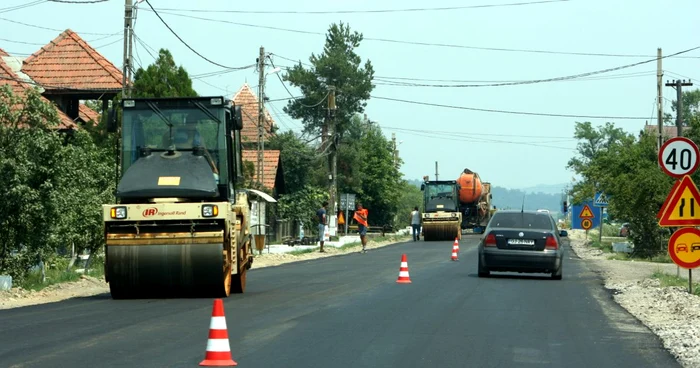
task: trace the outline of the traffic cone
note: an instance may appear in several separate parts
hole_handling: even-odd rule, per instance
[[[411,283],[407,262],[407,258],[406,254],[403,254],[402,256],[400,268],[399,276],[396,282],[399,283]]]
[[[454,243],[453,244],[453,248],[451,258],[452,261],[458,261],[458,257],[459,247],[458,239],[456,238]]]
[[[224,311],[222,299],[215,299],[214,302],[212,316],[210,324],[209,334],[205,358],[199,365],[202,366],[237,366],[236,362],[232,360]]]

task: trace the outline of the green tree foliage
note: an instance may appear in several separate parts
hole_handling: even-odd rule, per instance
[[[314,225],[318,223],[315,216],[316,210],[320,208],[324,200],[328,200],[328,192],[316,187],[309,186],[295,192],[281,196],[277,204],[277,208],[279,213],[279,217],[296,221],[302,224],[307,231],[310,229],[317,229]]]
[[[192,82],[186,70],[181,66],[177,66],[171,53],[166,49],[160,49],[158,57],[156,61],[145,69],[139,68],[134,75],[133,94],[134,97],[193,97],[198,95],[192,86]]]
[[[405,180],[401,180],[398,187],[399,196],[397,209],[395,217],[395,225],[399,227],[411,226],[411,219],[410,215],[416,205],[422,213],[423,209],[423,194],[419,188]]]
[[[683,122],[684,126],[691,126],[693,122],[700,124],[700,89],[693,89],[695,90],[685,91],[682,96]],[[676,100],[674,100],[671,106],[673,114],[664,114],[665,123],[675,125],[676,113],[677,109]]]
[[[328,92],[328,86],[334,86],[336,90],[336,124],[338,133],[342,137],[347,130],[351,119],[355,114],[363,112],[373,87],[372,82],[374,72],[371,62],[367,60],[362,67],[361,59],[355,51],[359,46],[363,37],[361,33],[351,31],[349,25],[341,24],[333,24],[329,27],[323,52],[319,55],[312,54],[308,61],[314,66],[310,69],[304,68],[301,63],[295,66],[284,75],[284,80],[301,89],[305,98],[292,100],[284,107],[284,111],[294,118],[302,119],[307,132],[317,134],[325,123],[327,112],[325,103],[318,104],[324,100]]]
[[[289,193],[293,193],[303,189],[310,184],[312,167],[311,163],[317,160],[316,154],[310,146],[300,139],[298,135],[291,131],[272,136],[269,143],[266,147],[271,149],[280,150],[281,159],[284,175],[286,190]]]
[[[393,149],[391,144],[382,133],[378,126],[368,130],[360,143],[360,148],[362,152],[361,167],[362,183],[359,198],[365,208],[369,210],[368,222],[372,226],[394,225],[395,217],[398,207],[398,201],[400,197],[400,190],[404,188],[402,184],[401,174],[394,164]]]
[[[60,121],[56,108],[42,98],[37,90],[28,90],[25,98],[14,95],[7,85],[0,88],[0,186],[6,191],[0,198],[0,274],[9,274],[20,282],[25,278],[31,267],[74,244],[78,249],[97,249],[102,243],[101,205],[110,199],[109,182],[113,169],[106,160],[108,153],[94,144],[90,135],[86,132],[60,133],[56,129]]]

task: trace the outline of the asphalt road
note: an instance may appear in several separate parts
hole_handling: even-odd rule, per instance
[[[564,280],[556,281],[536,275],[501,274],[487,279],[476,278],[476,238],[466,236],[461,240],[459,262],[450,261],[452,242],[408,242],[371,251],[249,271],[247,293],[224,299],[232,355],[239,367],[594,367],[679,367],[677,363],[650,331],[616,305],[597,277],[569,250],[564,262]],[[212,306],[212,299],[140,300],[112,301],[108,294],[44,305],[0,311],[0,367],[195,367],[204,357]],[[407,254],[411,284],[396,284],[402,252]]]

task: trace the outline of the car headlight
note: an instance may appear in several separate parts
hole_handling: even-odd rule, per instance
[[[219,213],[217,205],[203,205],[202,208],[202,216],[205,217],[213,217],[218,216]]]
[[[111,218],[114,219],[125,219],[127,216],[127,211],[126,207],[120,206],[122,207],[112,207],[110,211]]]

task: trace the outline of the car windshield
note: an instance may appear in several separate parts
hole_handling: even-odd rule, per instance
[[[225,182],[227,174],[226,149],[225,139],[226,139],[223,109],[210,109],[206,112],[197,107],[154,109],[144,106],[143,108],[123,109],[122,144],[124,154],[122,165],[124,173],[138,157],[139,148],[150,148],[154,150],[166,150],[173,146],[178,150],[190,150],[198,146],[205,148],[208,158],[219,173],[221,182]]]
[[[516,212],[512,213],[495,213],[488,227],[495,228],[510,228],[529,229],[548,230],[552,230],[553,226],[549,217],[546,213],[523,213]]]

